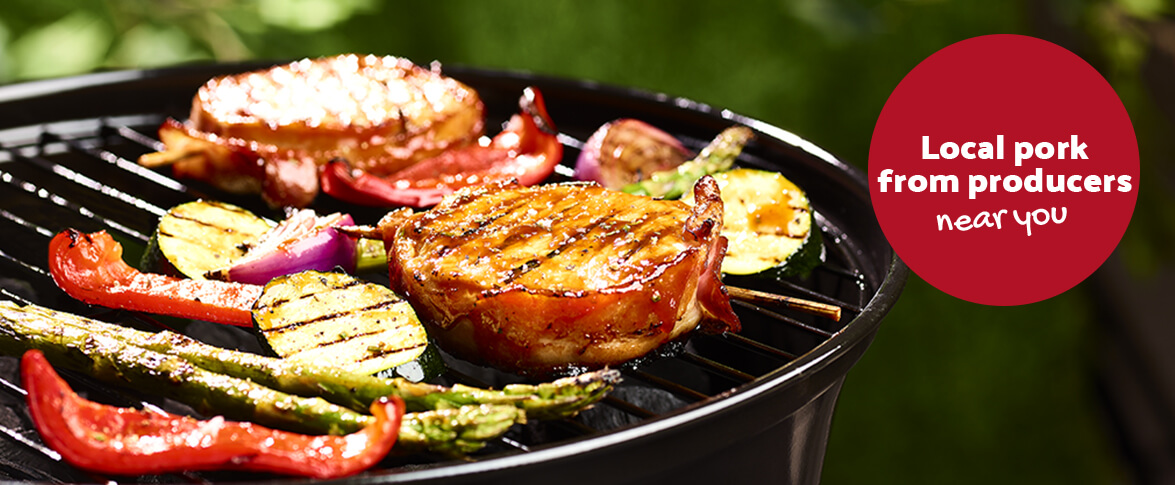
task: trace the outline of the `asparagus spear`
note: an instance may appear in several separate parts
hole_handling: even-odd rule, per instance
[[[237,419],[244,419],[271,426],[308,432],[338,434],[357,430],[369,422],[369,417],[316,398],[296,397],[257,385],[245,380],[217,374],[199,368],[180,358],[128,345],[101,334],[88,334],[79,328],[65,325],[55,327],[40,319],[13,319],[5,314],[0,320],[0,351],[6,354],[18,356],[30,349],[40,349],[54,365],[88,374],[106,383],[155,392],[188,404],[200,412],[213,412]]]
[[[402,420],[399,437],[393,452],[397,454],[407,454],[426,451],[454,457],[463,456],[481,449],[488,441],[504,434],[514,423],[523,421],[526,415],[518,408],[507,405],[469,405],[456,408],[405,414]]]
[[[684,163],[673,169],[655,172],[647,179],[627,185],[620,190],[629,193],[671,199],[679,198],[687,191],[691,189],[696,181],[705,175],[719,172],[729,169],[746,144],[753,136],[752,130],[743,126],[733,126],[723,131],[693,159]]]
[[[14,319],[42,319],[79,328],[87,332],[107,336],[130,345],[181,358],[202,369],[253,381],[262,385],[296,395],[316,396],[360,412],[365,411],[373,400],[386,395],[396,395],[404,399],[409,410],[444,409],[476,404],[501,404],[515,406],[525,411],[528,417],[536,419],[555,419],[574,415],[602,398],[618,379],[619,373],[613,370],[596,371],[537,385],[513,384],[499,390],[487,390],[458,384],[450,388],[426,383],[416,383],[403,379],[386,379],[216,347],[173,332],[145,332],[31,305],[20,307],[8,302],[0,302],[0,315]]]
[[[299,397],[271,389],[247,380],[218,374],[197,367],[181,358],[125,344],[107,335],[92,333],[71,325],[53,325],[52,320],[41,318],[12,318],[12,303],[2,302],[5,312],[0,315],[0,354],[19,355],[30,349],[40,349],[55,366],[86,373],[106,383],[155,392],[189,405],[200,412],[256,422],[267,426],[319,434],[337,434],[353,432],[371,423],[374,418],[330,403],[320,398]],[[450,455],[470,452],[480,448],[486,440],[500,435],[516,423],[525,421],[525,414],[517,407],[505,405],[472,405],[405,415],[397,445],[407,451],[431,451]]]

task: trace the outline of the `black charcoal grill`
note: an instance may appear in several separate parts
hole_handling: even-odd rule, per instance
[[[818,483],[835,401],[848,370],[862,355],[905,282],[907,271],[888,246],[873,216],[863,175],[821,149],[779,128],[690,100],[579,81],[477,69],[447,68],[447,73],[475,87],[485,100],[491,128],[514,113],[523,86],[539,86],[567,147],[564,164],[573,162],[581,141],[604,122],[621,117],[639,118],[671,132],[696,150],[729,124],[744,123],[759,133],[740,159],[742,166],[780,171],[809,192],[827,248],[827,263],[806,279],[783,281],[728,277],[728,284],[840,305],[845,313],[840,323],[792,311],[736,301],[745,329],[740,335],[695,336],[675,351],[623,370],[624,382],[603,402],[574,419],[521,425],[467,461],[429,457],[388,458],[375,469],[348,480],[365,483],[591,483]],[[48,240],[68,226],[87,232],[106,230],[123,244],[128,261],[136,262],[159,216],[173,205],[202,197],[227,201],[271,217],[280,217],[255,197],[230,196],[195,182],[171,179],[166,171],[145,170],[134,163],[140,154],[158,149],[155,130],[165,117],[186,118],[192,95],[210,77],[264,66],[237,64],[105,73],[2,87],[0,93],[0,291],[3,297],[145,328],[172,328],[217,345],[259,351],[255,338],[243,329],[139,315],[80,304],[56,288],[46,270]],[[190,483],[279,480],[283,477],[219,472],[137,477],[95,476],[72,468],[42,444],[28,418],[14,357],[0,357],[0,479],[47,482],[167,482]],[[92,399],[125,406],[155,406],[184,413],[184,406],[142,392],[110,388],[82,376],[66,373],[69,382]],[[447,358],[453,369],[441,380],[487,387],[516,381],[520,378]],[[360,223],[374,223],[383,211],[358,210],[320,196],[315,209],[350,211]],[[564,165],[552,181],[565,180],[571,169]]]

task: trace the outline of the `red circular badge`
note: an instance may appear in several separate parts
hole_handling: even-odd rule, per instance
[[[1136,205],[1140,158],[1130,117],[1113,89],[1095,69],[1071,52],[1047,41],[1019,35],[989,35],[962,41],[942,49],[919,64],[900,83],[885,104],[874,131],[869,154],[870,193],[879,224],[896,252],[916,274],[946,293],[971,302],[994,305],[1016,305],[1040,301],[1062,293],[1084,280],[1107,259],[1122,237]]]

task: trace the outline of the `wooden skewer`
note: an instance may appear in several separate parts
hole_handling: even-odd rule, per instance
[[[352,237],[370,239],[382,239],[382,233],[376,226],[366,225],[340,225],[333,227],[338,231],[348,236]]]
[[[837,306],[789,296],[780,295],[738,287],[726,286],[730,298],[756,303],[781,305],[788,308],[823,317],[839,322],[841,317],[841,308]]]
[[[191,147],[186,149],[170,150],[148,153],[140,156],[138,163],[142,166],[148,168],[155,168],[174,164],[191,157],[201,155],[204,151],[199,148]]]
[[[757,303],[779,305],[839,322],[841,317],[842,309],[838,306],[813,301],[800,298],[781,295],[743,288],[726,285],[730,298]],[[335,226],[338,231],[353,237],[380,239],[383,235],[375,226],[357,225],[355,226]]]

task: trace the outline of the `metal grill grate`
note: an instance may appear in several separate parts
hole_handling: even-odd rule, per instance
[[[70,227],[86,232],[107,230],[124,246],[126,259],[133,263],[142,252],[158,218],[171,206],[201,197],[223,200],[269,216],[277,216],[256,197],[231,196],[194,182],[172,180],[166,173],[143,169],[134,162],[140,154],[161,148],[152,134],[169,113],[162,109],[150,113],[49,122],[0,130],[0,232],[0,298],[32,303],[147,329],[171,328],[211,343],[260,352],[254,337],[243,329],[196,322],[162,322],[150,316],[93,307],[75,301],[57,289],[45,268],[48,242],[57,232]],[[740,301],[734,307],[744,322],[743,333],[715,336],[697,335],[671,352],[624,369],[624,382],[600,404],[572,420],[530,423],[517,428],[471,459],[483,461],[580,441],[621,429],[636,427],[669,414],[714,402],[781,368],[829,340],[864,311],[879,286],[862,267],[862,252],[838,225],[822,217],[817,221],[825,234],[828,261],[806,280],[782,281],[730,278],[727,283],[815,300],[843,307],[842,323]],[[28,418],[13,356],[0,358],[0,399],[5,404],[0,420],[0,467],[0,479],[48,481],[116,481],[212,482],[241,479],[240,475],[220,473],[190,473],[153,477],[117,478],[89,475],[62,464],[60,456],[42,444]],[[70,383],[93,399],[124,406],[151,407],[190,413],[183,405],[135,392],[106,387],[83,376],[65,374]],[[520,379],[445,357],[451,368],[441,380],[479,386],[500,386]],[[390,458],[380,465],[388,471],[464,464],[431,457]],[[596,124],[564,127],[565,160],[574,160],[579,143]],[[315,207],[322,211],[350,211],[360,223],[374,223],[383,211],[356,210],[322,198]],[[762,159],[750,149],[739,162],[750,166],[775,167],[776,161]],[[682,135],[688,142],[700,147],[705,141]],[[387,275],[366,275],[378,281]]]

